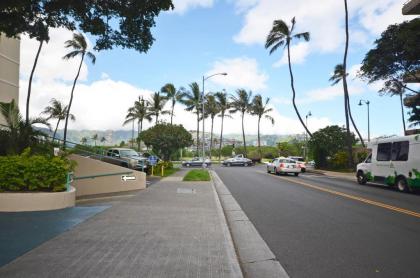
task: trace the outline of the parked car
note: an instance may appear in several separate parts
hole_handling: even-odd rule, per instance
[[[250,159],[246,158],[241,154],[240,154],[233,157],[227,159],[222,162],[222,165],[230,167],[231,166],[251,166],[253,165],[253,161]]]
[[[184,161],[182,162],[182,166],[187,167],[195,167],[199,166],[201,167],[204,163],[204,167],[210,166],[211,164],[211,160],[207,158],[204,159],[204,162],[202,157],[195,157],[190,160]]]
[[[283,157],[273,159],[270,163],[267,164],[267,173],[273,173],[277,175],[284,174],[292,173],[296,176],[298,176],[301,171],[301,170],[297,162],[294,160]]]
[[[303,157],[295,156],[290,156],[286,158],[294,160],[296,161],[300,168],[302,173],[306,172],[306,165],[305,161]]]
[[[370,182],[379,183],[390,186],[394,186],[400,191],[405,192],[415,188],[420,188],[420,135],[412,135],[408,136],[394,137],[373,140],[368,144],[368,148],[371,149],[371,154],[366,158],[364,162],[358,164],[356,174],[358,183],[363,184]]]
[[[148,162],[146,157],[140,156],[137,152],[132,149],[124,148],[111,148],[106,152],[106,156],[102,158],[102,161],[128,168],[142,171],[146,171],[148,167]]]

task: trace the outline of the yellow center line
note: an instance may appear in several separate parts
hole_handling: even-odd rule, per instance
[[[393,206],[383,203],[371,200],[353,195],[329,189],[304,182],[303,181],[292,178],[273,176],[281,179],[286,180],[290,182],[321,191],[336,195],[350,199],[359,201],[364,203],[394,211],[398,212],[419,218],[420,218],[420,213],[419,213],[405,209]],[[260,173],[265,173],[261,171]]]

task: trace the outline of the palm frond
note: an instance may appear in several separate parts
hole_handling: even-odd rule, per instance
[[[90,52],[86,52],[86,56],[90,59],[92,64],[95,64],[96,60],[96,56],[92,53]]]
[[[300,33],[293,35],[293,38],[301,39],[302,37],[305,41],[309,41],[310,39],[310,33],[308,32],[302,32],[304,33]]]

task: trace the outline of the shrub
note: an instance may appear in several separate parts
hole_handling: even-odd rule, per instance
[[[335,169],[345,169],[347,165],[348,157],[348,156],[347,152],[344,151],[340,151],[333,155],[333,156],[330,161],[331,167]]]
[[[153,168],[154,173],[152,174],[156,175],[160,175],[161,171],[163,166],[165,170],[169,169],[173,169],[173,163],[170,161],[159,161]],[[148,172],[147,174],[151,174],[151,168],[153,167],[149,167]]]
[[[39,155],[30,156],[28,150],[21,155],[7,156],[0,157],[0,191],[48,191],[52,192],[61,191],[65,191],[66,187],[66,179],[67,173],[73,170],[74,164],[67,159],[62,157],[51,157]]]

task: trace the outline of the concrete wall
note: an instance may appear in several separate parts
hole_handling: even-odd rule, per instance
[[[14,98],[18,105],[19,87],[19,74],[20,52],[20,40],[16,39],[8,38],[3,34],[0,33],[0,102],[9,102]],[[0,124],[4,124],[4,120],[0,114]]]
[[[75,180],[72,184],[76,189],[76,196],[81,196],[98,194],[116,192],[144,189],[146,188],[146,174],[142,172],[137,171],[111,164],[97,160],[77,155],[71,155],[70,159],[77,162],[77,166],[74,173],[75,177],[96,175],[113,173],[133,171],[132,177],[133,175],[137,180],[123,181],[121,175],[101,177],[90,179]]]

